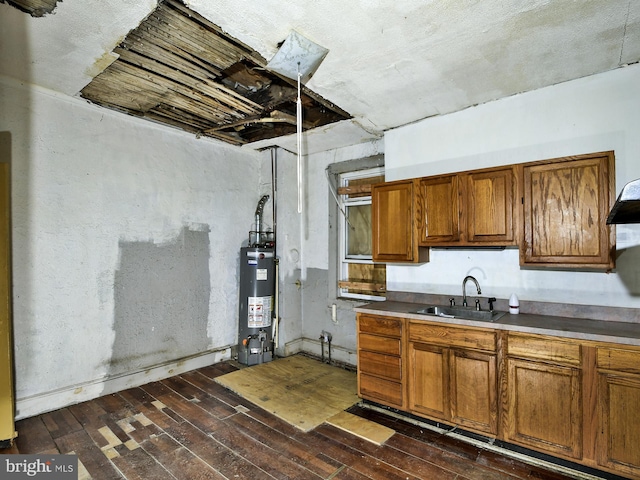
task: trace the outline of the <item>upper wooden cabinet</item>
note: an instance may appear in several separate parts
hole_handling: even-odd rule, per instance
[[[469,173],[465,175],[466,211],[464,216],[466,227],[465,231],[468,242],[473,243],[508,245],[513,245],[517,242],[515,225],[517,185],[514,167],[503,168]]]
[[[523,165],[523,188],[524,236],[521,248],[521,265],[533,266],[582,267],[609,269],[614,267],[615,232],[613,227],[606,225],[606,218],[615,200],[614,157],[613,152],[600,153],[531,163]]]
[[[444,175],[446,176],[430,177],[420,179],[417,203],[417,213],[419,225],[419,245],[429,246],[455,242],[460,240],[459,216],[459,175]]]
[[[374,261],[387,262],[413,262],[428,261],[428,251],[419,249],[417,238],[415,207],[415,193],[417,180],[403,180],[372,185],[372,242],[373,246],[372,255]]]
[[[500,246],[515,245],[517,241],[515,217],[516,213],[517,184],[514,166],[474,171],[420,179],[417,206],[419,229],[419,244],[423,246],[496,245]]]
[[[615,200],[614,155],[612,151],[571,157],[378,184],[372,188],[373,260],[379,262],[416,262],[427,261],[428,250],[420,247],[481,246],[519,246],[521,266],[556,268],[612,270],[615,265],[615,228],[606,224],[606,218]]]

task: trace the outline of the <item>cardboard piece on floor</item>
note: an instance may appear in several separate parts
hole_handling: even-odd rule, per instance
[[[323,363],[317,360],[300,355],[277,359],[270,362],[245,368],[216,378],[216,382],[298,428],[306,432],[325,422],[325,420],[346,409],[358,402],[356,373]]]
[[[377,445],[381,445],[396,432],[392,429],[355,415],[343,411],[326,420],[327,423]]]

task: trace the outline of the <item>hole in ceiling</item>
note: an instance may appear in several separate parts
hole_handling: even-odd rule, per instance
[[[0,0],[0,3],[6,3],[17,8],[22,11],[28,13],[34,17],[40,17],[53,12],[59,0]]]
[[[164,0],[137,28],[130,32],[114,52],[119,58],[92,80],[80,93],[82,97],[96,104],[184,130],[195,134],[219,139],[235,145],[240,145],[296,133],[296,108],[297,82],[264,69],[267,61],[254,50],[226,34],[218,27],[177,0]],[[351,118],[348,113],[302,86],[303,129],[307,130]]]

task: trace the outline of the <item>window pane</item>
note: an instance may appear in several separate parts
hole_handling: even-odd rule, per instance
[[[348,206],[346,212],[348,217],[347,230],[347,257],[360,256],[367,256],[371,257],[372,253],[372,247],[371,204],[366,205]]]

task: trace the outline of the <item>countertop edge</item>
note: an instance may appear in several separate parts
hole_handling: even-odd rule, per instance
[[[572,339],[603,342],[636,346],[640,346],[640,324],[576,318],[559,317],[528,314],[519,314],[515,315],[507,313],[495,322],[471,320],[456,318],[449,318],[413,313],[423,305],[414,303],[391,301],[371,303],[353,308],[356,312],[425,321],[517,332],[546,335]]]

